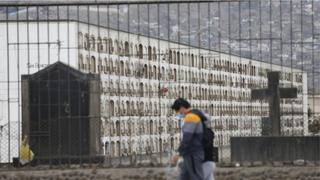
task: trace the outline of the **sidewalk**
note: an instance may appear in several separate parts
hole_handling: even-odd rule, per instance
[[[0,171],[0,180],[4,180],[8,179],[15,180],[40,179],[43,180],[47,179],[72,180],[88,180],[86,179],[103,180],[107,179],[110,180],[133,180],[133,179],[137,180],[141,179],[146,180],[162,180],[169,179],[167,180],[175,179],[175,175],[168,176],[167,171],[168,173],[168,168],[119,168],[113,169],[93,168],[83,169],[78,168],[74,169],[70,169],[40,170],[28,170],[26,171],[22,169],[18,170],[8,171]],[[313,180],[320,179],[320,167],[264,167],[244,168],[218,168],[216,174],[216,179],[219,180],[234,180],[243,179],[247,180],[254,179],[278,179],[284,180],[288,179],[292,180],[296,179]]]

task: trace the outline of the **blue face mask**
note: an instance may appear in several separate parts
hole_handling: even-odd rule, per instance
[[[181,119],[184,118],[184,115],[180,113],[176,114],[175,118],[177,119]]]

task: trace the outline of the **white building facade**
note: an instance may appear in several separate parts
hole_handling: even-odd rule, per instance
[[[101,118],[103,126],[103,135],[102,139],[104,154],[111,156],[125,156],[130,154],[167,152],[176,149],[180,140],[180,122],[172,117],[174,113],[170,108],[173,101],[180,96],[189,100],[194,108],[198,108],[204,111],[211,119],[211,126],[216,134],[215,144],[221,146],[228,146],[230,136],[261,136],[261,117],[268,116],[268,101],[251,101],[251,88],[262,88],[267,86],[267,71],[281,71],[281,85],[287,87],[298,87],[298,98],[282,100],[281,108],[282,114],[282,135],[303,135],[307,133],[307,78],[306,73],[300,70],[272,64],[219,52],[208,50],[168,41],[73,21],[45,22],[16,22],[0,24],[0,49],[2,56],[0,72],[1,82],[20,82],[21,74],[31,74],[57,61],[61,61],[85,73],[96,73],[101,75]],[[3,121],[21,121],[20,83],[1,83],[5,86],[0,91],[0,98],[9,101],[3,101],[4,113],[2,117]]]

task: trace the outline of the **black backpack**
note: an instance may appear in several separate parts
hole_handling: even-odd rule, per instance
[[[218,148],[216,147],[214,147],[214,141],[215,135],[211,128],[208,128],[206,124],[205,123],[208,119],[204,114],[204,113],[199,110],[195,109],[194,108],[191,112],[198,115],[201,119],[201,120],[203,127],[203,138],[204,152],[205,156],[204,161],[211,161],[218,162]]]

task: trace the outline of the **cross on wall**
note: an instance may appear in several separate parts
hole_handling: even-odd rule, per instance
[[[276,71],[271,71],[273,72],[268,72],[267,76],[268,80],[268,88],[266,89],[252,89],[251,94],[251,98],[252,100],[261,99],[268,99],[269,103],[269,120],[271,121],[272,131],[272,136],[280,136],[281,134],[280,117],[280,98],[297,98],[297,88],[280,88],[279,85],[280,76],[280,72]]]

